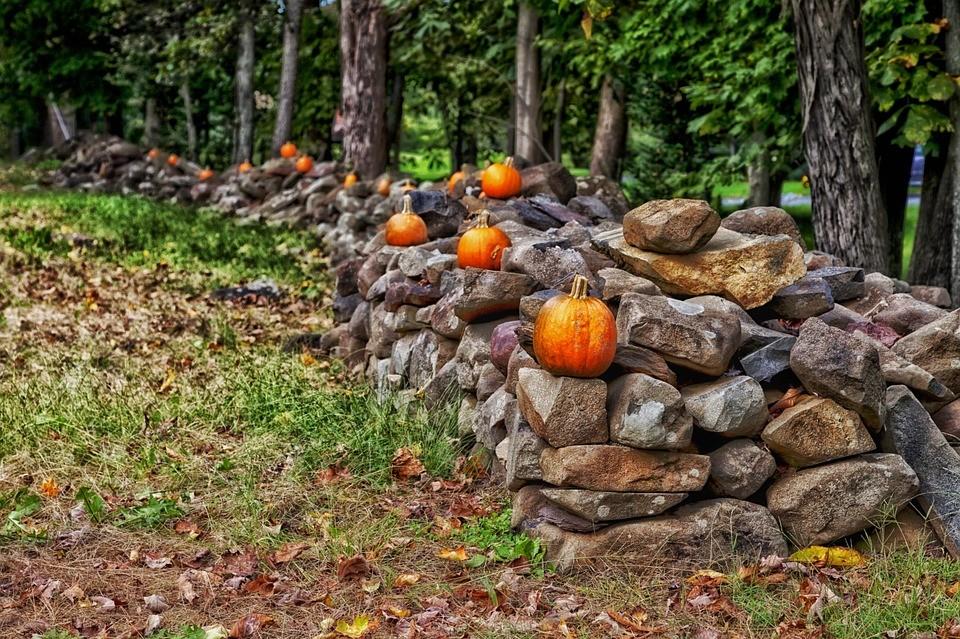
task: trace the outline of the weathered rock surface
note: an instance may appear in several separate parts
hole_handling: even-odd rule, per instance
[[[642,373],[676,387],[677,381],[676,376],[662,356],[652,350],[631,344],[622,344],[618,344],[613,364],[618,367],[626,373]]]
[[[680,507],[674,514],[629,522],[609,527],[590,535],[566,533],[554,525],[534,524],[529,527],[530,533],[544,541],[547,548],[547,558],[565,571],[581,566],[614,563],[621,565],[639,564],[646,567],[656,560],[675,566],[678,561],[698,566],[719,566],[754,560],[771,555],[786,556],[787,547],[776,521],[764,506],[731,499],[714,499]]]
[[[748,309],[756,308],[770,301],[776,292],[800,279],[806,272],[802,250],[796,242],[784,236],[748,236],[721,228],[705,246],[695,253],[684,255],[668,255],[647,251],[630,246],[624,239],[622,232],[615,230],[596,235],[593,240],[595,246],[629,271],[653,281],[664,293],[689,296],[713,294],[725,297]]]
[[[776,481],[767,491],[767,506],[779,520],[788,538],[797,546],[824,545],[863,530],[886,515],[899,509],[916,494],[919,484],[916,474],[898,454],[869,454],[804,470]]]
[[[586,445],[544,449],[541,455],[540,465],[544,480],[557,486],[570,486],[592,490],[622,492],[690,492],[700,490],[706,483],[710,470],[709,456],[657,451],[643,451],[616,445]]]
[[[694,419],[699,428],[729,437],[754,436],[765,426],[768,415],[763,389],[757,381],[746,375],[723,378],[709,382],[685,386],[681,392],[687,411]]]
[[[917,299],[936,306],[946,309],[952,308],[952,300],[949,292],[946,288],[938,286],[918,285],[914,285],[910,287],[910,294]]]
[[[899,355],[929,372],[937,378],[955,394],[960,394],[960,320],[960,309],[950,313],[941,319],[926,325],[896,342],[892,349]]]
[[[795,283],[785,287],[776,293],[766,307],[778,317],[788,319],[804,319],[820,315],[831,310],[834,305],[834,300],[830,286],[821,278],[807,275]]]
[[[863,425],[857,413],[842,407],[832,400],[823,398],[811,398],[787,409],[767,425],[762,434],[762,439],[771,449],[792,466],[800,468],[875,450],[875,444],[870,434]]]
[[[565,377],[556,377],[543,370],[524,368],[518,372],[517,397],[521,412],[534,431],[552,446],[557,447],[571,446],[579,444],[597,444],[606,442],[609,437],[606,406],[607,398],[607,386],[602,380]]]
[[[464,270],[462,293],[454,303],[454,313],[465,322],[470,322],[482,317],[516,311],[519,307],[521,298],[532,293],[536,288],[536,280],[525,274],[477,269],[471,267]]]
[[[506,423],[509,444],[506,463],[506,480],[507,488],[514,491],[531,481],[537,481],[542,479],[539,463],[540,454],[547,446],[546,442],[532,431],[529,425],[522,417],[518,408],[514,412],[507,416]]]
[[[720,217],[706,201],[687,199],[650,200],[626,214],[623,221],[623,234],[627,244],[640,249],[661,253],[674,254],[684,254],[691,253],[703,247],[716,232],[720,225]]]
[[[807,272],[808,276],[820,278],[826,282],[831,290],[831,294],[835,302],[840,302],[857,298],[863,295],[865,290],[863,269],[852,267],[833,266]]]
[[[878,430],[882,427],[884,415],[883,396],[885,385],[877,351],[869,345],[846,332],[829,326],[820,320],[813,318],[804,323],[790,357],[790,367],[808,390],[832,399],[842,406],[856,411],[871,429]]]
[[[734,439],[709,454],[711,461],[711,472],[708,484],[711,490],[718,496],[746,499],[756,493],[776,471],[776,463],[773,455],[750,439]]]
[[[805,249],[805,243],[797,223],[793,217],[781,208],[770,206],[759,206],[736,211],[724,218],[721,223],[722,227],[742,234],[775,236],[780,235],[786,235]]]
[[[555,527],[559,530],[577,533],[591,533],[604,525],[588,521],[575,515],[551,502],[543,495],[539,486],[528,485],[519,489],[513,499],[511,518],[511,524],[514,528],[544,526]]]
[[[523,169],[521,173],[522,194],[529,197],[542,194],[554,196],[560,203],[566,203],[577,194],[577,185],[576,181],[566,168],[560,162],[547,162]]]
[[[946,547],[955,558],[960,557],[960,456],[950,445],[924,408],[905,386],[891,386],[886,393],[887,419],[882,441],[883,449],[901,456],[916,474],[919,480],[919,492],[917,499],[929,513],[928,518]]]
[[[650,295],[660,295],[660,289],[651,281],[644,278],[616,268],[603,268],[598,273],[601,284],[601,298],[605,301],[618,301],[623,294],[630,293],[640,293]]]
[[[658,515],[683,501],[688,496],[683,493],[633,493],[594,491],[575,489],[542,488],[541,492],[547,499],[568,511],[591,522],[605,522]]]
[[[902,335],[907,335],[926,325],[945,317],[949,313],[944,309],[916,299],[911,294],[897,293],[886,298],[886,304],[869,317],[876,323],[890,327]]]
[[[740,322],[738,318],[729,314],[708,310],[701,305],[681,301],[666,297],[630,293],[623,296],[617,316],[618,339],[622,343],[630,343],[648,348],[657,352],[668,361],[689,369],[713,375],[720,375],[728,368],[730,360],[740,343]]]
[[[609,385],[607,396],[607,411],[610,427],[609,436],[612,441],[637,448],[667,450],[681,450],[690,445],[694,421],[686,411],[679,391],[671,385],[643,374],[628,374],[617,379]]]
[[[960,400],[955,400],[933,414],[934,421],[949,443],[956,444],[960,443]]]

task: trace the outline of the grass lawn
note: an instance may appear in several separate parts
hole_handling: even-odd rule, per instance
[[[308,233],[239,226],[219,216],[130,198],[6,190],[0,201],[0,636],[58,639],[81,636],[134,637],[157,624],[159,639],[208,639],[225,636],[279,638],[420,636],[425,637],[874,637],[891,630],[935,632],[960,619],[960,565],[925,551],[874,546],[864,567],[836,569],[773,561],[708,575],[683,569],[628,571],[610,556],[609,566],[575,576],[556,575],[544,562],[539,543],[509,530],[508,496],[485,476],[457,433],[454,405],[429,410],[406,394],[382,397],[315,351],[283,349],[289,337],[330,327],[328,266]],[[272,276],[286,295],[222,303],[208,296],[211,288]]]

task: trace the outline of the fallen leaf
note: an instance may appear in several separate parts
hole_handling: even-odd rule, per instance
[[[175,524],[174,529],[177,534],[185,535],[193,539],[198,538],[201,534],[199,526],[194,522],[188,519],[180,519]]]
[[[150,636],[158,629],[159,629],[162,623],[162,617],[158,614],[153,614],[148,616],[143,632],[143,636]]]
[[[686,579],[686,583],[690,585],[707,586],[715,586],[728,583],[727,576],[719,572],[711,570],[702,570],[695,573]]]
[[[100,610],[107,612],[115,610],[117,606],[114,600],[103,596],[90,597],[90,601]]]
[[[273,618],[267,615],[256,613],[251,613],[237,621],[231,629],[228,636],[231,639],[245,639],[253,637],[258,633],[260,629],[274,623]]]
[[[243,577],[248,577],[253,575],[257,570],[259,562],[255,552],[252,549],[248,548],[242,551],[230,552],[223,555],[220,562],[217,567],[220,573]]]
[[[391,462],[391,471],[394,478],[401,480],[406,480],[419,477],[427,471],[417,455],[417,452],[407,447],[402,447],[397,450],[394,455]]]
[[[464,546],[459,546],[458,548],[452,549],[442,549],[437,553],[437,557],[445,560],[461,562],[468,560],[468,555]]]
[[[170,557],[160,556],[148,553],[145,557],[144,564],[151,569],[162,569],[171,566],[173,562]]]
[[[166,601],[163,596],[154,594],[143,598],[145,606],[151,613],[158,614],[162,613],[169,609],[170,605]]]
[[[960,637],[960,621],[954,619],[950,619],[943,624],[937,631],[937,635],[938,639],[954,639]]]
[[[412,611],[406,609],[389,606],[386,606],[382,609],[383,615],[389,619],[403,619],[409,617]]]
[[[412,573],[405,573],[397,576],[394,582],[394,588],[405,588],[418,583],[421,578],[420,574]]]
[[[325,485],[337,482],[341,480],[350,478],[351,474],[349,470],[337,464],[332,464],[318,472],[315,478],[315,483],[321,485]]]
[[[62,490],[56,480],[52,477],[48,477],[41,483],[40,492],[45,496],[49,498],[56,498]]]
[[[223,625],[214,625],[202,628],[204,635],[203,639],[226,639],[228,636],[228,631]]]
[[[85,597],[85,593],[83,589],[76,585],[74,585],[63,592],[61,596],[73,603]]]
[[[355,578],[362,578],[368,576],[372,570],[370,565],[363,555],[357,555],[348,558],[343,557],[338,560],[337,574],[338,578],[342,581]]]
[[[312,546],[309,542],[291,542],[283,545],[271,555],[271,560],[275,563],[286,563],[292,561],[306,550]]]
[[[866,558],[855,549],[843,547],[810,546],[794,553],[790,556],[790,560],[800,563],[839,567],[858,567],[866,564]]]
[[[272,577],[264,575],[258,575],[257,577],[243,585],[242,590],[246,593],[251,594],[255,594],[263,596],[273,596],[276,586],[276,579]]]
[[[373,631],[377,626],[377,622],[372,620],[365,615],[361,615],[354,618],[353,622],[349,623],[344,620],[337,622],[336,627],[336,632],[348,638],[355,639],[361,637],[369,631]]]
[[[177,375],[175,370],[171,368],[168,368],[164,379],[159,387],[158,392],[160,393],[164,393],[170,389],[173,385],[176,379]]]
[[[768,409],[772,417],[777,417],[784,411],[811,397],[809,394],[805,394],[800,388],[791,387],[786,391],[782,397]]]
[[[307,351],[303,351],[300,356],[301,363],[305,366],[311,366],[317,363],[316,359],[311,353]]]

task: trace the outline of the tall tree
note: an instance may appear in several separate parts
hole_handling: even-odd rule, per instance
[[[947,157],[947,170],[950,176],[951,186],[952,231],[951,264],[949,286],[952,295],[955,300],[960,296],[960,94],[954,89],[949,105],[949,111],[953,132]],[[960,76],[960,2],[956,0],[944,0],[943,5],[944,15],[948,25],[945,52],[947,73],[953,78]]]
[[[540,57],[536,42],[539,27],[536,9],[527,1],[521,0],[518,9],[516,47],[516,107],[515,152],[529,162],[535,164],[543,160],[543,148],[540,115],[541,94],[540,79]]]
[[[281,145],[290,138],[292,128],[297,76],[299,59],[299,46],[303,7],[303,0],[285,0],[285,17],[283,23],[283,37],[282,64],[280,82],[276,106],[277,110],[277,116],[272,141],[272,149],[274,153],[278,152]]]
[[[187,134],[187,156],[190,160],[197,161],[197,133],[194,115],[193,104],[189,79],[185,77],[181,82],[179,89],[180,96],[182,101]]]
[[[234,163],[251,160],[253,152],[254,130],[254,77],[255,55],[255,32],[254,9],[252,0],[243,0],[240,7],[237,58],[235,80],[236,112],[236,137],[233,158]]]
[[[341,0],[340,12],[341,82],[341,108],[344,124],[344,159],[363,177],[372,178],[385,171],[387,156],[386,97],[386,76],[388,37],[386,12],[381,0]]]
[[[627,130],[626,113],[626,100],[623,85],[608,74],[604,79],[600,96],[600,101],[590,167],[591,174],[602,175],[615,180],[619,179],[620,165],[624,150]]]
[[[814,226],[818,248],[838,256],[849,264],[875,271],[889,272],[889,245],[887,215],[877,186],[878,172],[865,65],[859,0],[791,0],[794,17],[798,75],[803,114],[803,133],[811,183]]]

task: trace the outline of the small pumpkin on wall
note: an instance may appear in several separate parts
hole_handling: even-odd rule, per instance
[[[206,181],[214,177],[214,171],[208,167],[206,167],[198,172],[197,177],[200,181]]]
[[[387,244],[393,246],[412,246],[422,244],[428,241],[428,235],[426,225],[422,218],[413,211],[411,196],[407,195],[403,199],[403,207],[401,211],[391,216],[386,223],[385,232],[385,239]]]
[[[155,160],[159,157],[160,153],[159,149],[155,148],[151,148],[148,152],[147,154],[147,158],[151,160]]]
[[[357,174],[353,172],[347,174],[343,182],[343,188],[349,188],[356,184],[358,180]]]
[[[452,174],[448,182],[448,192],[452,194],[454,191],[457,183],[465,178],[466,174],[462,167],[461,169]]]
[[[505,199],[519,195],[521,191],[521,176],[519,171],[515,168],[512,157],[508,157],[503,163],[495,163],[486,168],[483,172],[481,184],[483,192],[490,197],[500,199]]]
[[[295,164],[295,167],[298,172],[302,174],[308,173],[313,167],[313,162],[312,158],[308,155],[303,155],[298,158]]]
[[[490,212],[485,209],[479,211],[476,225],[465,232],[459,241],[457,250],[458,264],[460,268],[474,267],[489,270],[500,270],[503,250],[511,245],[511,241],[503,230],[489,225]]]
[[[289,141],[280,146],[280,155],[282,158],[291,159],[297,155],[297,148],[295,144]]]
[[[392,183],[389,177],[383,176],[377,183],[377,193],[384,197],[388,197],[390,194],[390,188]]]
[[[170,154],[167,159],[167,164],[170,166],[178,166],[180,159],[177,154]]]
[[[253,166],[249,161],[245,161],[238,166],[238,172],[242,174],[252,170]]]
[[[570,294],[557,295],[546,302],[541,309],[534,324],[533,347],[535,356],[543,369],[554,375],[587,378],[600,376],[609,368],[616,354],[617,342],[616,321],[613,314],[604,302],[588,295],[588,280],[579,274],[574,276]]]

